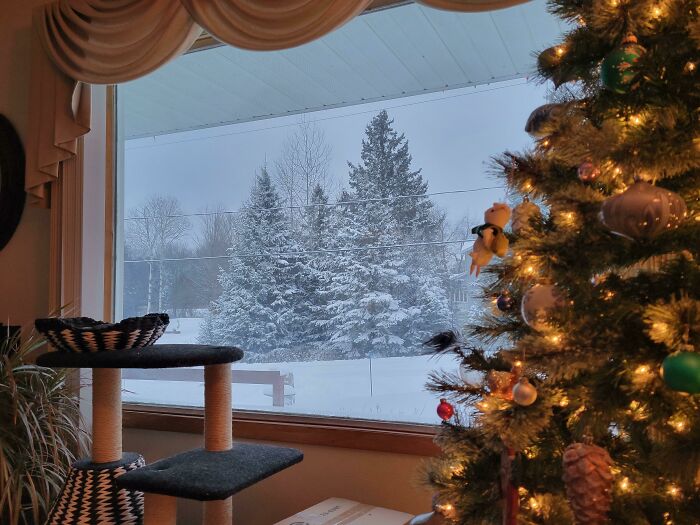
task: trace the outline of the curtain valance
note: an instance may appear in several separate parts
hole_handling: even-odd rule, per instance
[[[90,84],[113,84],[135,79],[149,73],[189,49],[204,29],[222,42],[238,47],[255,50],[269,50],[293,47],[318,38],[340,26],[371,6],[376,0],[57,0],[36,9],[33,27],[40,43],[33,48],[29,152],[27,165],[26,188],[32,203],[41,206],[49,206],[47,186],[60,175],[60,164],[75,155],[77,139],[90,130]],[[456,11],[484,11],[512,6],[530,0],[421,0],[425,5]]]

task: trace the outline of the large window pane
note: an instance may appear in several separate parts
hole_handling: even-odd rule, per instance
[[[454,370],[456,364],[428,358],[421,343],[435,331],[460,328],[480,307],[475,283],[467,274],[471,227],[483,222],[483,210],[507,196],[488,175],[488,158],[506,148],[524,147],[528,140],[522,129],[530,108],[544,102],[544,88],[523,78],[531,66],[530,54],[560,30],[545,13],[542,1],[492,14],[454,14],[411,5],[365,15],[319,41],[291,50],[263,54],[222,47],[187,54],[151,75],[118,88],[120,248],[118,262],[117,313],[127,317],[160,310],[171,315],[171,324],[160,342],[232,344],[246,350],[245,362],[235,365],[234,406],[238,408],[410,422],[435,423],[435,397],[423,391],[428,372],[437,367]],[[199,406],[203,403],[201,370],[126,375],[127,401]]]

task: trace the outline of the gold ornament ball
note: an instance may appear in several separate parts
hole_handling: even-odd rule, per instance
[[[562,291],[554,285],[550,284],[536,284],[527,291],[523,297],[521,305],[521,314],[526,324],[532,328],[538,331],[544,332],[552,329],[552,319],[556,317],[556,313],[566,307],[566,298]]]
[[[536,401],[538,394],[536,388],[531,384],[527,378],[522,377],[513,388],[513,399],[518,405],[526,407],[531,405]]]
[[[600,217],[603,223],[615,234],[634,240],[654,238],[659,234],[670,229],[677,228],[687,216],[687,207],[682,197],[671,191],[657,187],[643,181],[637,181],[622,193],[608,198],[604,202],[601,209]]]

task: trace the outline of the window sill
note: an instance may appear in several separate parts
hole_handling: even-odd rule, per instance
[[[437,456],[440,450],[433,441],[436,431],[434,426],[310,416],[287,415],[248,411],[234,411],[232,418],[234,437],[241,439],[294,443],[425,456]],[[204,426],[203,409],[139,404],[125,404],[123,411],[123,424],[124,428],[203,434]]]

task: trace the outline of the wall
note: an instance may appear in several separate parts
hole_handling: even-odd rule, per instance
[[[416,514],[430,511],[430,493],[418,483],[420,465],[423,460],[417,456],[305,445],[280,444],[300,449],[306,454],[303,462],[244,491],[234,497],[234,523],[240,525],[270,525],[329,497],[341,497]],[[130,429],[125,432],[124,443],[125,450],[141,452],[149,462],[178,452],[203,445],[201,436],[181,433],[171,433]],[[201,505],[193,502],[180,502],[178,510],[178,524],[191,525],[200,523]]]
[[[303,446],[306,457],[303,463],[241,493],[234,499],[236,522],[241,525],[269,525],[330,496],[343,497],[415,513],[429,510],[430,496],[426,490],[416,487],[415,479],[421,458],[406,455],[357,451],[346,449],[311,446]],[[26,324],[47,313],[49,237],[49,211],[27,207],[17,232],[6,248],[0,252],[0,320],[4,322],[9,317],[12,323]],[[24,141],[28,127],[28,105],[31,22],[31,9],[46,0],[4,0],[2,17],[0,21],[0,109],[13,123]],[[201,446],[201,438],[193,435],[129,430],[124,435],[125,449],[143,452],[149,461],[190,448]],[[199,522],[200,509],[196,503],[182,504],[179,523],[193,525]]]
[[[10,242],[0,253],[0,322],[6,322],[9,316],[11,323],[25,325],[32,322],[35,318],[47,314],[48,304],[49,212],[45,210],[26,207],[19,228]],[[0,112],[6,115],[14,125],[25,143],[28,127],[28,107],[31,9],[45,0],[3,0],[0,22]]]

